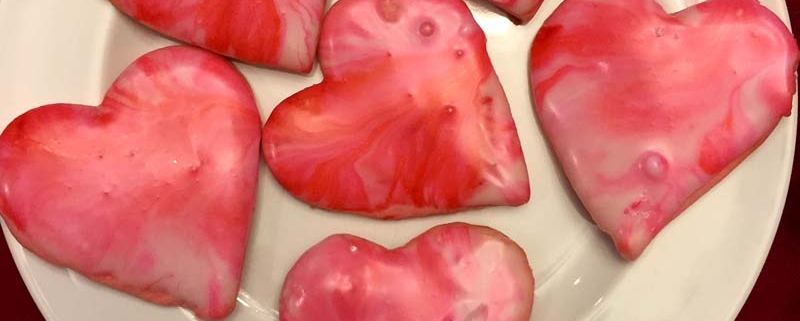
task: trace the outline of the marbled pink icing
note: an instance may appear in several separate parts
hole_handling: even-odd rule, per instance
[[[611,235],[620,253],[628,259],[635,259],[663,227],[723,177],[767,137],[783,116],[789,115],[795,86],[795,70],[798,58],[797,43],[780,19],[753,0],[710,0],[670,16],[653,0],[566,0],[544,24],[533,44],[531,55],[531,85],[540,124],[578,196],[601,229]]]
[[[401,248],[390,250],[358,237],[350,235],[335,235],[327,238],[304,253],[286,277],[280,300],[280,321],[433,321],[526,321],[530,319],[533,303],[534,279],[525,254],[519,246],[498,231],[489,228],[456,223],[435,227],[417,237]]]
[[[486,53],[486,38],[461,0],[341,0],[328,12],[321,32],[320,61],[325,80],[292,96],[276,107],[266,124],[262,139],[264,157],[277,180],[293,195],[314,206],[332,210],[351,212],[384,219],[447,213],[475,206],[524,204],[529,198],[528,176],[516,130],[505,94]]]
[[[259,157],[260,118],[249,84],[225,58],[192,47],[178,46],[158,50],[144,55],[127,68],[112,85],[99,107],[65,104],[42,106],[19,116],[0,134],[0,212],[14,235],[23,246],[52,263],[72,269],[96,281],[160,304],[185,306],[203,318],[219,319],[230,313],[235,306],[249,228],[254,207]]]
[[[298,72],[307,73],[311,70],[316,52],[319,29],[326,0],[265,0],[261,1],[243,0],[110,0],[119,10],[146,26],[166,35],[245,62]]]

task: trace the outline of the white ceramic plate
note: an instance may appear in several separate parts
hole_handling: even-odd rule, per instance
[[[257,211],[250,243],[238,308],[229,321],[277,320],[277,299],[284,275],[303,251],[329,234],[346,232],[366,237],[392,248],[438,223],[461,221],[492,226],[510,236],[526,249],[537,279],[533,321],[593,320],[631,321],[654,320],[732,320],[741,308],[764,262],[779,221],[789,182],[796,129],[797,105],[790,119],[783,120],[769,139],[719,185],[713,189],[663,231],[635,263],[624,262],[614,251],[611,242],[588,221],[548,150],[534,118],[529,95],[527,72],[528,51],[535,33],[561,0],[547,0],[533,21],[523,26],[514,26],[505,17],[480,2],[469,3],[489,39],[488,48],[511,104],[532,180],[532,201],[518,208],[496,207],[453,215],[394,222],[383,222],[311,209],[285,193],[262,165]],[[119,15],[106,0],[0,0],[0,128],[4,128],[13,118],[31,108],[48,103],[63,102],[97,104],[116,75],[142,53],[173,43]],[[38,306],[49,321],[166,321],[193,320],[192,315],[180,309],[155,306],[90,282],[67,270],[49,265],[22,248],[3,227],[16,263]],[[239,64],[256,93],[264,120],[277,103],[298,90],[322,80],[318,68],[309,76],[295,75]],[[784,0],[762,0],[765,5],[789,22]],[[675,12],[699,0],[661,0],[666,10]]]

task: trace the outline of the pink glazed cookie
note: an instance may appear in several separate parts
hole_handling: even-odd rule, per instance
[[[475,207],[495,205],[519,205],[528,201],[530,193],[526,166],[506,96],[486,52],[486,38],[465,4],[459,0],[340,0],[333,6],[326,17],[321,33],[320,62],[325,77],[323,82],[295,94],[276,106],[265,126],[262,141],[264,158],[279,183],[295,197],[313,206],[336,211],[350,212],[381,219],[394,219],[448,213]]]
[[[544,24],[532,45],[530,75],[536,113],[541,126],[573,188],[598,226],[612,237],[619,252],[627,259],[636,259],[660,230],[724,177],[766,139],[781,119],[790,114],[795,86],[795,71],[798,59],[798,46],[784,23],[770,11],[753,0],[711,0],[669,15],[653,0],[566,0]]]
[[[261,1],[241,0],[109,0],[117,9],[144,25],[160,33],[241,61],[296,72],[307,73],[311,70],[316,52],[319,29],[326,0],[265,0]]]
[[[280,321],[434,321],[529,321],[533,305],[534,278],[525,253],[518,245],[501,233],[490,228],[459,223],[452,223],[435,227],[420,235],[402,247],[390,250],[364,239],[350,235],[335,235],[327,238],[304,253],[291,270],[284,283],[280,301]]]
[[[177,45],[145,54],[122,72],[98,107],[69,104],[46,105],[29,111],[15,119],[0,136],[0,212],[14,236],[24,247],[53,264],[69,268],[93,280],[155,303],[187,307],[202,318],[219,319],[229,315],[236,303],[249,229],[254,208],[259,158],[260,117],[250,87],[238,71],[224,58],[197,48]]]

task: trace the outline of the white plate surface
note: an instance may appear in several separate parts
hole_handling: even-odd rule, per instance
[[[237,311],[228,319],[232,321],[277,320],[277,299],[284,275],[303,251],[329,234],[345,232],[360,235],[390,247],[401,245],[408,239],[439,223],[458,221],[487,225],[502,231],[522,245],[530,258],[537,280],[533,321],[599,320],[624,321],[671,320],[733,320],[748,295],[769,250],[784,203],[789,182],[796,129],[797,103],[790,118],[782,120],[770,138],[732,173],[659,234],[646,252],[634,264],[620,260],[608,238],[588,221],[548,149],[532,112],[527,77],[527,65],[530,43],[544,20],[561,0],[546,0],[540,12],[527,25],[515,26],[495,10],[479,2],[468,2],[487,35],[489,53],[512,106],[531,179],[533,197],[528,204],[517,208],[495,207],[452,215],[395,222],[384,222],[314,210],[291,197],[278,185],[264,165],[261,169],[258,203]],[[36,106],[59,102],[97,104],[116,75],[139,55],[173,43],[121,16],[106,0],[0,0],[0,128],[4,128],[14,117]],[[184,310],[153,305],[95,284],[70,271],[50,265],[23,249],[3,227],[20,271],[40,309],[49,321],[171,321],[194,320]],[[318,68],[308,77],[237,64],[252,84],[265,120],[275,105],[289,95],[322,79]],[[784,0],[762,0],[764,4],[789,23]],[[660,0],[667,11],[675,12],[700,0]]]

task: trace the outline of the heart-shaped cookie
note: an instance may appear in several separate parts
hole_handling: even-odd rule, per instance
[[[295,264],[286,277],[280,299],[280,321],[370,321],[374,320],[393,321],[466,321],[470,320],[493,321],[526,321],[530,319],[533,303],[534,279],[525,253],[518,245],[501,233],[490,228],[459,223],[452,223],[435,227],[415,238],[403,247],[390,250],[364,239],[350,235],[333,235],[307,250]]]
[[[109,0],[117,9],[144,25],[172,38],[192,44],[241,61],[297,72],[307,73],[311,70],[316,52],[319,29],[326,0],[265,0],[261,1],[245,0]]]
[[[539,122],[573,188],[599,227],[612,237],[620,253],[628,259],[635,259],[663,227],[719,181],[765,140],[783,116],[789,115],[795,86],[795,70],[798,58],[797,44],[779,18],[753,0],[710,0],[670,16],[653,0],[566,0],[544,24],[533,43],[531,54],[531,86]]]
[[[451,212],[475,206],[523,204],[529,199],[528,177],[516,130],[505,94],[487,55],[484,35],[464,3],[459,0],[343,0],[336,3],[327,15],[321,31],[320,63],[325,77],[323,82],[291,96],[276,107],[266,124],[262,140],[264,157],[277,180],[293,195],[314,206],[387,219]]]
[[[12,233],[21,244],[49,262],[75,270],[93,280],[159,304],[185,306],[203,318],[221,318],[232,312],[238,292],[249,228],[254,207],[259,157],[260,118],[251,90],[242,75],[224,58],[194,47],[178,46],[158,50],[144,55],[127,68],[112,85],[99,107],[65,104],[46,105],[29,111],[15,119],[0,136],[0,211]]]

